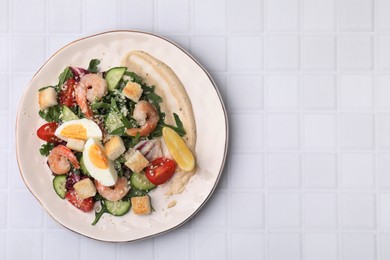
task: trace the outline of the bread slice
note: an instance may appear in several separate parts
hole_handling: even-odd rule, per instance
[[[47,108],[52,106],[57,105],[57,94],[54,88],[52,87],[48,87],[44,89],[40,91],[39,90],[39,94],[38,101],[40,109],[43,110]]]
[[[73,186],[77,194],[80,199],[85,199],[96,195],[96,189],[94,184],[90,178],[86,178],[84,179],[83,179],[74,184]]]
[[[104,148],[105,146],[106,153],[109,159],[113,161],[115,160],[126,151],[122,138],[119,136],[113,136],[109,141],[105,143]]]
[[[133,151],[132,151],[128,157],[126,163],[125,161],[125,165],[133,171],[138,173],[142,171],[149,163],[149,161],[137,150]]]
[[[146,196],[136,197],[132,197],[131,200],[132,209],[133,213],[139,215],[143,215],[150,214],[152,210],[149,196],[145,195]]]
[[[138,102],[143,92],[143,90],[139,83],[129,81],[124,88],[122,92],[125,96],[131,100],[136,103]]]

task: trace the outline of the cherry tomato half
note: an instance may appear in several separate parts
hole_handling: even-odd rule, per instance
[[[60,141],[54,134],[58,126],[58,123],[54,122],[50,122],[43,125],[37,130],[37,136],[41,139],[47,142],[55,143]]]
[[[76,82],[74,79],[70,79],[66,81],[62,87],[61,85],[61,90],[59,93],[59,100],[58,100],[60,104],[65,105],[68,107],[72,107],[72,106],[76,105],[75,99],[74,97],[74,93]]]
[[[176,162],[168,158],[160,157],[150,163],[147,167],[145,171],[145,175],[148,179],[151,182],[156,185],[159,185],[164,183],[170,179],[173,175],[175,171],[176,167]]]
[[[80,199],[75,191],[69,191],[71,192],[67,192],[65,196],[68,201],[74,206],[84,212],[89,212],[93,210],[94,204],[93,198],[91,197],[84,199]]]

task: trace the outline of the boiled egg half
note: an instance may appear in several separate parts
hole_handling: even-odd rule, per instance
[[[102,132],[98,125],[94,121],[83,118],[85,119],[80,119],[68,121],[62,124],[56,129],[55,134],[57,137],[65,141],[69,141],[69,139],[76,139],[85,141],[90,138],[93,138],[98,140],[102,140]]]
[[[83,160],[86,168],[92,177],[105,186],[111,186],[115,184],[118,178],[117,173],[112,162],[106,154],[105,149],[100,142],[96,139],[90,137],[85,144],[83,154]]]

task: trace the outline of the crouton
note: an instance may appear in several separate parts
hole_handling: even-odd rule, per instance
[[[67,143],[66,145],[69,149],[80,152],[83,152],[84,148],[85,142],[84,140],[69,138]]]
[[[124,96],[136,103],[138,102],[143,92],[143,90],[139,84],[138,83],[129,81],[124,88],[122,92]]]
[[[137,150],[133,151],[132,151],[128,157],[126,163],[125,161],[125,165],[133,171],[138,173],[142,171],[149,163],[149,161]]]
[[[83,179],[74,184],[73,187],[75,190],[77,194],[80,199],[85,199],[96,195],[96,189],[94,184],[91,179],[87,178],[84,179]]]
[[[40,109],[43,110],[47,108],[52,106],[57,105],[57,94],[53,87],[48,87],[44,89],[40,91],[39,90],[39,94],[38,101]]]
[[[145,195],[146,196],[136,197],[132,197],[131,200],[132,209],[133,213],[139,215],[143,215],[150,214],[152,210],[149,196]]]
[[[109,159],[113,161],[115,160],[126,151],[122,138],[119,136],[113,136],[109,141],[105,143],[104,148],[105,146],[106,153]]]

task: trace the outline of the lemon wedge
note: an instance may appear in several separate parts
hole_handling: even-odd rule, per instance
[[[162,130],[163,136],[163,138],[167,146],[169,151],[176,162],[180,168],[184,171],[189,172],[193,170],[195,166],[195,159],[192,153],[185,143],[183,139],[172,129],[168,127],[164,127]]]

